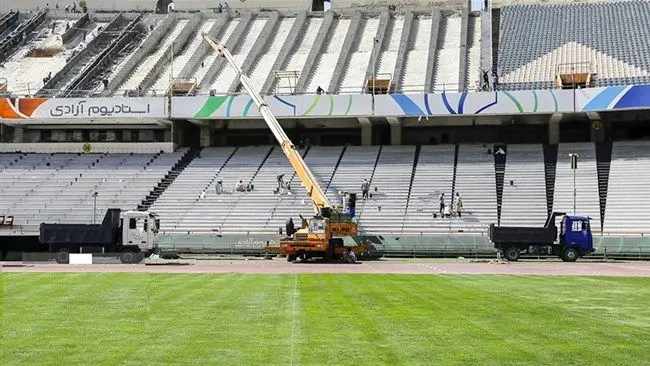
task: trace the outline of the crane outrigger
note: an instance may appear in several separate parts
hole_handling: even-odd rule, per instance
[[[352,193],[345,193],[343,207],[335,207],[330,201],[300,154],[279,123],[262,97],[254,88],[248,78],[234,60],[233,56],[224,46],[219,44],[208,35],[203,33],[203,37],[214,50],[227,61],[236,73],[243,87],[249,95],[278,142],[312,201],[315,215],[308,220],[301,218],[301,228],[296,230],[292,220],[287,220],[286,231],[286,236],[280,239],[278,245],[267,246],[267,251],[272,252],[279,247],[279,251],[287,256],[288,261],[293,261],[299,257],[306,259],[313,257],[319,257],[329,260],[340,258],[348,248],[344,246],[343,238],[357,236],[357,224],[353,219],[355,214],[356,194]],[[364,244],[351,247],[355,252],[362,255],[367,252],[367,248]]]

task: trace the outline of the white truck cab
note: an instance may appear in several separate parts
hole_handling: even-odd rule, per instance
[[[138,246],[142,252],[147,253],[154,252],[158,247],[158,234],[160,226],[160,219],[156,213],[145,211],[125,211],[121,213],[122,227],[122,246]]]

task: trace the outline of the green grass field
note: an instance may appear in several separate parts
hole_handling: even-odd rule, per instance
[[[367,365],[390,364],[606,364],[635,365],[650,364],[650,278],[565,277],[366,275],[248,275],[112,273],[102,274],[4,274],[0,281],[2,287],[0,364],[112,365],[116,364],[239,365],[360,364]]]

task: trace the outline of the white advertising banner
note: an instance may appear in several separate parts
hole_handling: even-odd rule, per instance
[[[3,98],[0,108],[0,118],[15,119],[81,119],[104,118],[162,118],[167,117],[167,99],[163,97],[132,98],[126,97],[114,97],[110,98],[22,98]]]

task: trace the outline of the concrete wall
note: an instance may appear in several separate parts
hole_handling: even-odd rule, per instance
[[[84,143],[79,142],[75,143],[4,143],[0,144],[0,153],[24,152],[39,153],[82,153]],[[156,153],[161,151],[170,152],[174,152],[174,144],[169,141],[164,143],[91,143],[93,153]]]

